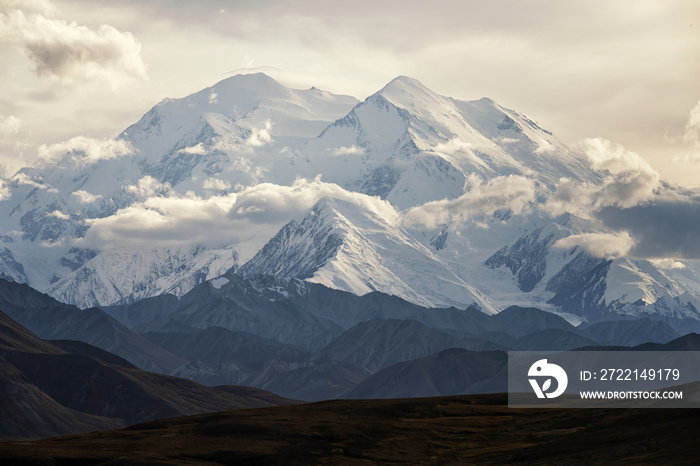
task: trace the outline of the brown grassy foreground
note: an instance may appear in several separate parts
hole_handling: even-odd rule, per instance
[[[124,429],[63,437],[31,442],[0,443],[0,464],[248,464],[271,465],[311,464],[501,464],[505,463],[540,464],[698,464],[700,452],[700,412],[692,409],[660,410],[632,410],[552,409],[522,410],[508,409],[504,395],[475,395],[436,398],[377,400],[340,400],[301,405],[239,410],[154,421]]]

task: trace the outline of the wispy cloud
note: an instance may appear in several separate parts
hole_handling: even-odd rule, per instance
[[[535,184],[533,180],[522,176],[513,175],[498,177],[485,182],[476,175],[472,175],[469,179],[470,186],[465,194],[455,199],[449,199],[434,201],[409,209],[405,214],[404,223],[408,225],[423,225],[429,228],[434,228],[442,224],[465,222],[472,217],[485,214],[490,214],[502,209],[508,209],[515,214],[522,212],[525,207],[535,201]]]
[[[582,247],[595,257],[606,258],[613,258],[623,256],[629,253],[634,245],[634,241],[628,232],[623,231],[619,234],[611,233],[588,233],[573,235],[558,240],[554,245],[555,247],[565,249],[573,248],[578,246]]]
[[[545,208],[554,215],[569,212],[582,216],[589,217],[596,211],[607,206],[630,207],[653,199],[660,186],[660,175],[644,159],[634,152],[628,151],[622,146],[601,138],[584,139],[580,145],[588,156],[593,168],[607,172],[602,184],[587,182],[580,182],[566,178],[560,180],[552,196],[546,201]]]
[[[247,144],[252,147],[258,147],[272,143],[272,137],[271,133],[272,127],[272,123],[268,118],[264,123],[262,127],[258,128],[253,128],[250,135],[246,141]]]
[[[81,167],[103,160],[111,159],[133,154],[133,148],[127,140],[111,138],[98,139],[82,136],[78,136],[65,141],[57,143],[39,146],[38,151],[39,158],[45,163],[55,163],[67,156],[76,166]]]
[[[194,155],[206,155],[207,151],[205,147],[204,147],[202,143],[199,143],[193,146],[183,148],[177,152],[182,153]]]
[[[64,213],[58,210],[54,210],[47,215],[51,217],[63,220],[68,220],[70,219],[70,215]]]
[[[688,121],[685,127],[685,139],[689,141],[694,143],[696,146],[700,146],[700,102],[698,102],[696,106],[691,110]]]
[[[150,176],[145,176],[138,181],[136,185],[128,185],[124,187],[124,190],[129,193],[134,194],[142,198],[151,198],[155,196],[161,197],[168,194],[171,188],[170,183],[162,183]]]
[[[94,202],[99,199],[104,197],[101,195],[96,195],[88,192],[84,190],[76,190],[71,195],[77,199],[81,204],[89,204]]]
[[[6,138],[18,134],[22,123],[20,119],[12,115],[6,116],[0,115],[0,139]]]
[[[365,153],[365,149],[355,145],[350,146],[342,146],[336,148],[328,149],[333,156],[352,155],[361,155]]]

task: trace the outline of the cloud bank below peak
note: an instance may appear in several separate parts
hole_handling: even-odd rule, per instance
[[[136,185],[124,188],[140,196],[140,200],[108,217],[88,220],[89,227],[84,238],[79,241],[80,245],[100,250],[114,247],[201,244],[219,247],[251,242],[261,246],[289,221],[305,216],[314,204],[324,197],[331,197],[353,203],[389,222],[398,224],[401,216],[389,203],[378,198],[345,190],[336,184],[323,182],[318,178],[313,180],[298,179],[290,186],[261,183],[236,193],[203,197],[193,195],[178,195],[146,176]],[[242,251],[242,258],[246,257],[246,251]]]

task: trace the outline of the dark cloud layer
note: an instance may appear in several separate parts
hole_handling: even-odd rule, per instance
[[[662,201],[627,208],[607,207],[600,210],[598,216],[608,227],[629,232],[636,244],[630,252],[630,256],[642,258],[667,258],[700,259],[700,198],[696,197],[683,201]]]

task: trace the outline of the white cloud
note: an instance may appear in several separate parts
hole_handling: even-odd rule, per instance
[[[205,190],[218,191],[226,191],[231,189],[231,184],[223,180],[215,178],[207,178],[203,183],[203,187]]]
[[[15,116],[11,115],[7,117],[0,115],[0,138],[5,138],[16,135],[19,131],[21,127],[21,120]]]
[[[563,177],[556,186],[555,191],[545,204],[545,209],[552,215],[558,215],[564,212],[569,212],[588,218],[602,208],[611,206],[628,208],[654,199],[661,187],[660,176],[644,159],[634,152],[628,151],[622,146],[600,138],[582,140],[579,145],[584,150],[595,169],[608,172],[601,183],[581,182]]]
[[[98,139],[82,136],[78,136],[66,141],[53,144],[39,146],[38,151],[39,158],[46,163],[53,163],[62,158],[67,154],[70,160],[79,167],[83,167],[101,160],[106,160],[133,154],[133,149],[128,141],[121,139],[108,138],[104,139]]]
[[[688,121],[685,128],[685,139],[692,142],[696,145],[700,145],[700,102],[698,102],[696,106],[691,110]]]
[[[172,193],[168,196],[153,196],[120,210],[110,217],[89,220],[90,227],[81,243],[87,246],[98,249],[110,247],[136,245],[140,246],[189,244],[194,242],[211,245],[230,245],[248,241],[252,238],[265,242],[290,220],[304,216],[313,205],[323,197],[333,197],[353,203],[395,224],[399,223],[400,215],[389,203],[378,198],[348,191],[335,184],[323,182],[319,179],[310,180],[299,179],[290,186],[284,186],[264,183],[248,188],[241,192],[203,198],[192,195],[179,196]],[[149,185],[151,181],[140,180]]]
[[[56,13],[56,7],[48,0],[2,0],[0,3],[0,13],[6,13],[16,9],[22,10],[26,12],[30,12],[44,15],[45,16],[54,16]]]
[[[70,194],[73,196],[82,204],[89,204],[103,197],[102,195],[95,195],[86,191],[82,190],[78,190]]]
[[[673,163],[700,164],[700,154],[684,154],[682,155],[677,155],[671,158],[671,162]]]
[[[345,190],[336,184],[322,182],[319,177],[313,180],[298,179],[290,186],[282,186],[269,183],[263,183],[249,188],[238,194],[236,201],[232,208],[232,216],[244,216],[253,220],[257,223],[275,223],[281,218],[297,218],[305,214],[316,202],[325,197],[332,197],[356,204],[380,216],[390,223],[399,223],[399,214],[388,202],[378,198]]]
[[[517,139],[513,138],[502,137],[498,137],[500,138],[496,138],[495,141],[502,144],[511,144],[521,142]]]
[[[162,196],[166,194],[170,191],[171,187],[170,183],[162,183],[150,176],[145,176],[138,181],[137,185],[129,185],[124,187],[125,191],[143,198],[147,198],[155,196]]]
[[[554,153],[556,149],[551,143],[551,142],[543,138],[539,138],[537,142],[538,147],[533,151],[537,154],[550,154]]]
[[[500,209],[509,209],[515,214],[520,214],[528,204],[535,201],[535,185],[534,181],[525,177],[516,175],[503,176],[492,179],[485,183],[477,175],[469,176],[470,190],[458,198],[433,201],[410,209],[405,213],[404,223],[408,225],[421,224],[429,228],[434,228],[442,224],[457,222],[464,222],[475,215],[491,214]]]
[[[64,220],[66,220],[70,219],[70,216],[69,215],[64,213],[57,210],[54,210],[54,211],[48,214],[48,216]]]
[[[214,104],[218,103],[218,94],[212,91],[209,96],[209,104]]]
[[[264,176],[267,171],[266,167],[259,166],[255,166],[252,161],[248,158],[240,154],[231,161],[231,168],[246,174],[250,177],[249,178],[250,184],[256,184]]]
[[[625,255],[633,248],[634,242],[631,236],[625,231],[616,234],[610,233],[587,233],[568,236],[557,241],[554,246],[558,248],[567,249],[573,248],[579,246],[585,248],[592,256],[603,258],[613,258]]]
[[[11,196],[11,190],[9,186],[7,185],[3,179],[0,179],[0,201],[8,200]]]
[[[662,259],[651,259],[650,262],[656,267],[660,269],[674,269],[679,270],[687,268],[684,263],[672,258],[664,258]]]
[[[365,153],[365,149],[355,145],[350,146],[343,146],[331,149],[328,149],[333,156],[352,155],[361,155]]]
[[[14,9],[4,8],[5,12],[0,14],[0,41],[17,43],[34,65],[34,70],[39,76],[67,84],[71,84],[94,80],[105,83],[115,90],[134,80],[142,80],[147,78],[146,69],[141,57],[141,45],[131,33],[119,31],[110,25],[103,24],[96,30],[70,22],[45,16],[51,12],[49,7],[37,8],[41,11],[26,14],[24,6],[13,2]]]
[[[446,142],[437,144],[433,147],[431,149],[436,152],[441,153],[452,154],[456,152],[471,152],[474,147],[473,143],[469,143],[456,138],[453,138]]]
[[[264,122],[263,128],[253,128],[249,137],[246,141],[247,144],[252,147],[258,147],[272,143],[272,138],[271,133],[272,127],[272,123],[269,119]]]
[[[207,151],[204,147],[202,143],[201,142],[193,146],[184,148],[179,150],[178,152],[181,153],[189,154],[194,155],[206,155]]]
[[[19,172],[7,180],[14,183],[18,185],[26,185],[31,186],[35,188],[42,189],[51,189],[51,186],[47,184],[42,180],[38,180],[32,179],[27,173]]]
[[[602,138],[587,138],[581,141],[579,145],[589,158],[594,168],[598,170],[607,170],[614,175],[631,171],[648,173],[658,175],[645,159],[633,152],[627,150],[621,145]]]

